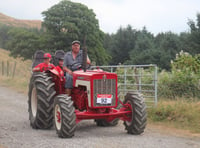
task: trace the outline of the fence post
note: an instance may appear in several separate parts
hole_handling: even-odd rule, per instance
[[[4,74],[4,61],[2,61],[2,77]]]
[[[111,67],[111,74],[113,71],[113,67]]]
[[[137,90],[139,90],[139,83],[138,74],[137,67],[134,67],[134,71],[135,79],[137,86]]]
[[[16,60],[14,64],[12,77],[13,79],[15,75],[16,65]]]
[[[141,89],[142,85],[141,87],[142,81],[142,68],[140,66],[139,71],[139,91],[141,94],[142,87]]]
[[[124,71],[124,94],[128,93],[127,92],[127,68],[125,66]]]
[[[157,98],[158,100],[157,95],[157,78],[158,80],[157,71],[158,71],[157,66],[155,66],[154,77],[154,83],[155,95],[154,93],[155,97],[155,106],[157,106]]]
[[[9,76],[9,61],[7,61],[7,76]]]

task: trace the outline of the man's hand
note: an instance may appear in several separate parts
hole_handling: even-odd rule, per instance
[[[72,75],[72,71],[66,67],[63,67],[63,70],[69,74]]]
[[[71,76],[73,72],[72,71],[68,69],[68,72]]]

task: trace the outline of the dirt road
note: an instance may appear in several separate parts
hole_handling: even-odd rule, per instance
[[[164,133],[158,130],[152,129],[151,127],[147,127],[147,128],[143,135],[136,136],[127,134],[124,129],[122,122],[115,127],[97,127],[94,122],[90,120],[84,121],[78,124],[78,127],[74,137],[71,139],[62,139],[57,137],[54,127],[50,130],[36,130],[32,129],[29,125],[27,106],[27,97],[23,94],[18,93],[7,88],[0,86],[0,148],[56,148],[80,148],[114,148],[118,147],[123,148],[131,148],[135,147],[148,148],[178,148],[176,147],[186,148],[190,147],[195,148],[200,148],[200,138],[195,138],[180,136],[175,136],[170,134]]]

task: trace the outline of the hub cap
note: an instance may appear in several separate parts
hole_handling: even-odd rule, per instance
[[[55,114],[54,112],[55,117],[55,121],[56,127],[59,131],[61,128],[61,113],[60,106],[57,104],[56,103],[55,110]]]
[[[32,91],[31,98],[31,109],[33,117],[36,117],[37,109],[37,94],[35,86]]]
[[[132,114],[127,116],[129,117],[127,118],[130,120],[125,121],[128,126],[130,126],[132,122],[132,118],[133,110],[132,109],[133,107],[130,101],[127,101],[126,105],[127,104],[128,104],[130,108],[130,109],[132,112]]]

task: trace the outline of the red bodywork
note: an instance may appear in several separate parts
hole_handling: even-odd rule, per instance
[[[90,70],[91,71],[84,72],[82,70],[78,71],[73,72],[73,88],[74,88],[77,89],[77,88],[86,87],[86,83],[89,83],[90,85],[89,91],[87,88],[87,94],[90,95],[90,101],[89,98],[87,100],[92,103],[88,104],[88,105],[90,109],[99,108],[113,108],[117,107],[118,98],[117,95],[115,96],[117,97],[113,99],[116,99],[115,104],[111,106],[102,106],[100,107],[94,106],[94,94],[92,92],[94,91],[95,87],[93,83],[94,83],[94,80],[99,80],[114,79],[116,81],[115,88],[116,86],[115,93],[116,94],[117,94],[117,74],[113,73],[111,73],[99,70],[94,71]],[[72,94],[75,94],[76,96],[76,93],[74,93],[74,89],[72,90]],[[72,95],[72,99],[74,99],[74,96]],[[77,94],[78,95],[80,95],[81,94]],[[77,82],[79,81],[80,83]],[[89,93],[91,94],[88,94]]]
[[[106,72],[101,70],[88,70],[85,72],[81,70],[73,72],[73,87],[71,96],[74,103],[75,110],[76,116],[76,121],[77,123],[85,119],[105,119],[109,122],[117,118],[126,121],[124,120],[129,121],[131,120],[132,110],[130,105],[128,104],[123,104],[120,100],[119,102],[124,106],[119,109],[114,109],[118,106],[117,87],[117,74],[113,73]],[[115,86],[111,86],[115,88],[112,92],[113,94],[107,93],[109,94],[100,94],[94,95],[95,90],[96,88],[98,92],[98,89],[94,86],[95,81],[100,81],[100,83],[104,83],[104,81],[109,81],[115,81]],[[104,95],[105,96],[113,96],[113,98],[111,98],[113,103],[109,105],[105,105],[97,106],[98,98],[96,97]],[[62,87],[64,87],[63,82],[58,82],[61,80],[57,74],[54,78],[55,85],[58,94],[63,94],[64,92]],[[105,89],[106,91],[105,87],[100,89]],[[110,89],[109,87],[106,89]]]
[[[64,89],[65,83],[65,79],[63,70],[58,66],[55,66],[57,67],[53,67],[55,68],[51,70],[50,69],[51,75],[55,84],[56,95],[60,94],[64,94],[65,92],[65,87]]]

